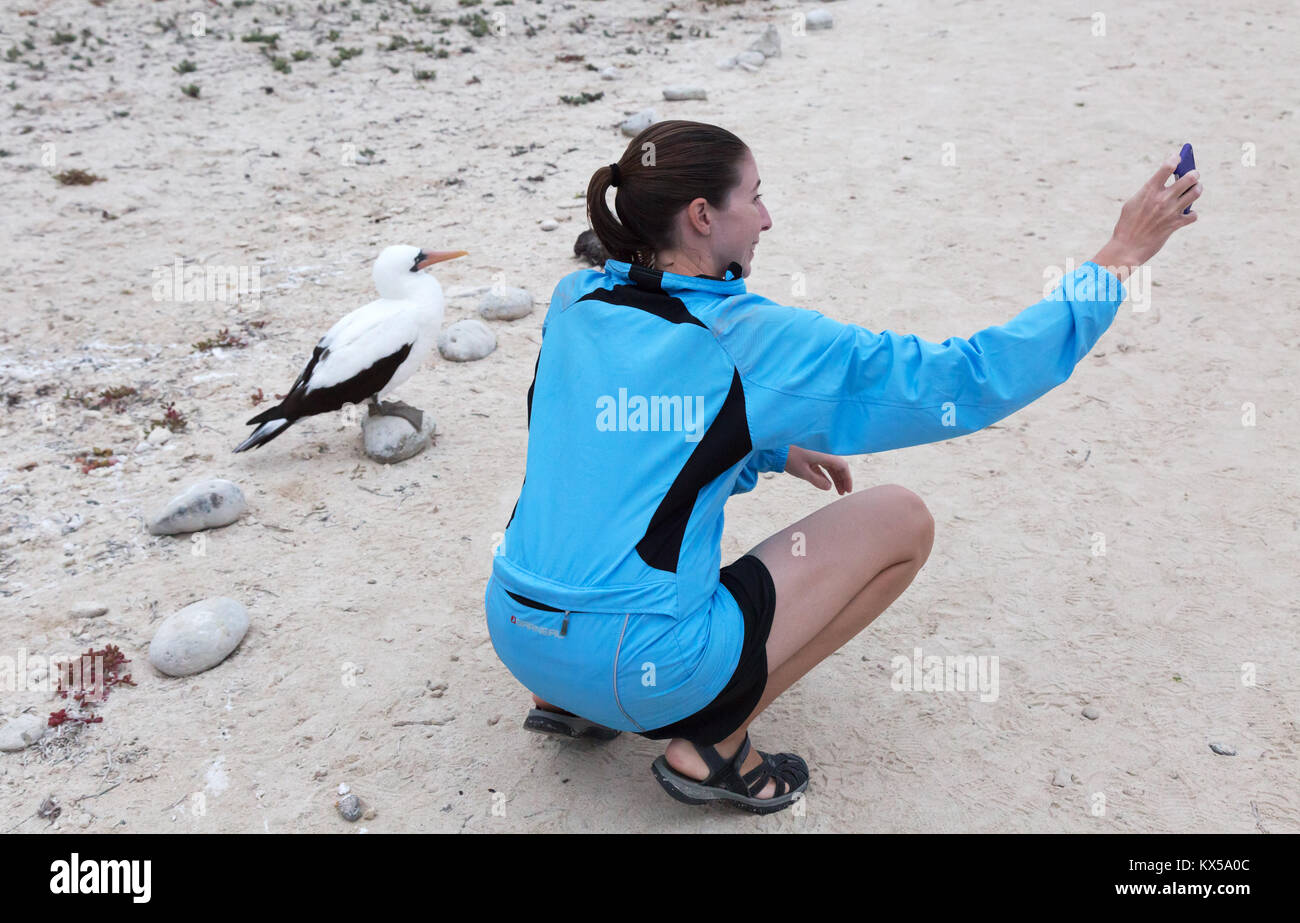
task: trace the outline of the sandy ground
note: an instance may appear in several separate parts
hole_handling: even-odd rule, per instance
[[[1278,1],[1226,12],[1210,2],[1153,2],[1111,11],[1102,36],[1077,3],[830,3],[835,29],[794,34],[791,4],[683,5],[675,27],[657,2],[531,3],[481,7],[503,32],[473,37],[447,0],[425,15],[401,4],[26,2],[0,12],[4,96],[0,351],[0,656],[65,654],[113,643],[130,656],[137,687],[114,690],[95,725],[0,758],[0,831],[126,831],[1300,831],[1297,420],[1297,78],[1295,10]],[[495,536],[504,528],[524,473],[525,399],[552,285],[570,270],[589,174],[625,148],[618,121],[643,107],[728,126],[754,148],[773,221],[748,282],[751,290],[852,322],[940,339],[1005,321],[1041,296],[1047,268],[1086,260],[1106,241],[1122,203],[1172,150],[1191,139],[1207,186],[1200,219],[1153,261],[1146,311],[1129,304],[1070,381],[1009,420],[957,441],[852,459],[856,488],[899,482],[923,495],[938,522],[934,553],[913,587],[871,627],[775,703],[752,729],[757,746],[801,752],[814,774],[803,810],[762,818],[672,802],[648,773],[660,745],[627,735],[604,747],[554,741],[521,731],[529,697],[494,656],[480,606]],[[470,257],[438,267],[449,294],[500,281],[532,289],[540,309],[520,321],[491,323],[500,346],[476,364],[432,360],[397,395],[436,416],[439,435],[431,450],[389,469],[364,458],[357,426],[337,414],[305,421],[262,451],[233,456],[256,392],[284,392],[325,328],[371,295],[369,260],[391,242],[467,249]],[[191,601],[222,594],[247,604],[253,624],[236,654],[190,679],[168,679],[147,665],[146,648],[160,620]],[[245,519],[193,541],[146,534],[144,516],[205,474],[235,479],[251,504]],[[835,498],[782,474],[731,503],[723,560]],[[261,301],[155,301],[153,271],[176,262],[259,268]],[[999,692],[894,690],[893,661],[928,655],[997,658]],[[774,23],[786,52],[756,73],[715,68]],[[189,420],[162,448],[133,451],[166,401]],[[119,414],[63,399],[122,385],[139,391]],[[244,34],[279,32],[277,55],[313,51],[281,73]],[[62,707],[47,693],[4,689],[2,712]],[[376,814],[349,826],[332,806],[345,782]],[[708,87],[709,101],[663,102],[661,88],[685,82]],[[247,346],[200,353],[191,345],[226,328]],[[76,456],[111,447],[120,463],[84,474]],[[89,186],[60,185],[51,174],[78,167],[105,178]],[[477,313],[472,293],[450,298],[445,324]],[[97,620],[72,617],[83,599],[109,606]],[[34,815],[47,795],[64,808],[53,824]],[[595,103],[565,106],[559,95],[605,92]],[[205,36],[190,36],[194,8],[204,10]],[[336,45],[364,51],[331,67]]]

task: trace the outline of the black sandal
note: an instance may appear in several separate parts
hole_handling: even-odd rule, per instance
[[[607,741],[616,738],[621,732],[587,720],[570,712],[560,709],[551,710],[532,708],[522,726],[527,730],[554,735]]]
[[[805,761],[797,755],[788,753],[770,754],[758,750],[762,763],[743,776],[740,769],[752,746],[747,733],[735,756],[729,759],[721,756],[715,747],[693,745],[709,767],[710,775],[703,781],[694,780],[674,770],[662,755],[652,763],[652,773],[669,795],[686,804],[700,804],[719,801],[759,814],[770,814],[788,807],[802,796],[809,782],[809,772]],[[770,778],[776,782],[772,798],[755,798]]]

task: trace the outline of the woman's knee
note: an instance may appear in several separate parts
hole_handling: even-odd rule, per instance
[[[872,489],[881,493],[880,499],[889,509],[888,519],[900,541],[906,545],[912,556],[923,563],[927,559],[933,544],[935,523],[932,515],[924,501],[918,494],[898,484],[887,484]]]

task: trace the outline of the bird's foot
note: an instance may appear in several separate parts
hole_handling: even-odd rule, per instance
[[[417,433],[422,429],[424,411],[400,401],[382,402],[372,402],[367,405],[369,414],[373,416],[398,416],[408,421]]]

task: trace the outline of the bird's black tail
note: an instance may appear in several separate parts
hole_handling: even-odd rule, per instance
[[[270,419],[259,419],[279,408],[275,408],[260,415],[247,422],[261,424],[249,437],[232,450],[237,453],[266,444],[286,430],[293,420],[282,417]]]

